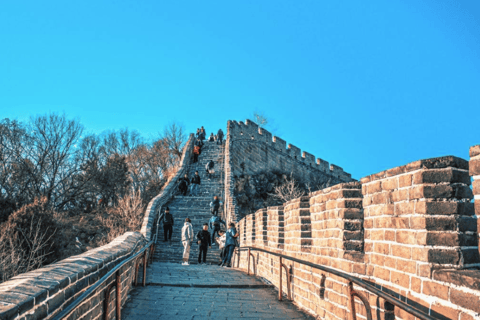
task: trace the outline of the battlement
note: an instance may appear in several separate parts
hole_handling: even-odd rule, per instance
[[[351,174],[346,172],[339,166],[331,164],[324,160],[316,157],[312,154],[306,151],[302,152],[300,148],[292,144],[287,145],[286,141],[276,136],[274,136],[267,130],[258,126],[258,124],[248,119],[244,121],[246,122],[231,120],[228,121],[227,128],[229,137],[232,141],[237,140],[255,140],[266,144],[275,150],[283,153],[291,158],[299,161],[308,166],[345,181],[352,181]]]

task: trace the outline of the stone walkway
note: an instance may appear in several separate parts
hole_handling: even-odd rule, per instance
[[[278,293],[273,287],[261,281],[238,270],[210,265],[197,265],[183,266],[178,263],[164,263],[156,262],[147,269],[147,287],[138,286],[130,292],[130,297],[122,310],[122,319],[129,320],[174,319],[288,319],[315,319],[301,312],[291,303],[287,301],[278,301],[277,297]]]

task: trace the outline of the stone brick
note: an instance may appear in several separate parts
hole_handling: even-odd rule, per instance
[[[470,158],[476,157],[476,156],[480,155],[480,145],[474,145],[476,146],[471,146],[469,150],[469,154]]]
[[[391,253],[392,255],[406,259],[411,259],[412,255],[412,248],[407,246],[401,245],[392,245],[391,248]]]
[[[425,294],[430,295],[441,298],[441,299],[448,300],[448,287],[438,283],[428,280],[424,280],[422,284],[423,288],[422,292]]]
[[[391,277],[390,281],[395,284],[403,287],[409,289],[410,287],[410,276],[402,272],[392,271],[391,272]]]
[[[449,215],[454,214],[469,215],[473,215],[473,206],[469,203],[451,202],[439,201],[418,201],[415,206],[415,213],[423,214],[440,215]]]
[[[480,175],[480,157],[473,159],[470,160],[469,165],[469,173],[471,176]]]
[[[393,190],[398,188],[398,178],[393,177],[391,178],[386,179],[382,181],[381,180],[381,184],[382,190],[386,190],[388,191]]]
[[[417,172],[413,175],[413,184],[434,183],[450,182],[452,183],[457,182],[461,183],[470,184],[470,180],[468,176],[468,172],[456,169],[457,168],[443,168],[441,169],[436,169],[424,170]]]
[[[395,214],[398,215],[409,214],[413,214],[414,212],[414,203],[412,202],[401,202],[399,203],[395,203]]]
[[[428,252],[428,262],[442,264],[449,264],[458,265],[460,262],[461,256],[459,251],[454,249],[430,249]]]
[[[480,296],[469,293],[461,291],[455,288],[451,288],[450,291],[450,301],[455,304],[463,307],[469,310],[472,310],[478,313],[480,313],[480,308],[479,297]]]
[[[408,187],[412,185],[412,179],[413,175],[411,174],[405,174],[407,175],[403,175],[398,178],[399,180],[399,188]]]

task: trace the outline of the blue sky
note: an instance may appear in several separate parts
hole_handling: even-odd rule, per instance
[[[203,124],[209,132],[225,126],[228,119],[245,120],[257,109],[273,120],[278,136],[306,151],[342,167],[357,178],[420,159],[453,154],[468,159],[468,147],[480,143],[480,3],[476,1],[272,1],[5,1],[0,2],[0,118],[26,120],[31,116],[53,112],[65,113],[68,117],[78,117],[87,130],[97,133],[128,127],[139,131],[146,137],[153,136],[172,120],[181,121],[190,132]]]

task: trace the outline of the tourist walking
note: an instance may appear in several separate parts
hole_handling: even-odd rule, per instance
[[[208,248],[211,248],[212,244],[212,241],[210,235],[208,231],[208,224],[205,223],[202,230],[197,233],[197,240],[199,245],[199,249],[198,264],[202,263],[202,259],[201,259],[203,256],[203,264],[206,264],[206,259]]]
[[[205,167],[209,178],[210,179],[212,174],[215,172],[214,169],[214,165],[215,165],[213,161],[211,160],[209,160]]]
[[[203,143],[201,139],[201,137],[198,137],[194,144],[194,152],[193,150],[194,156],[194,163],[198,162],[198,157],[201,153],[201,148],[202,150]]]
[[[217,144],[218,144],[222,145],[223,141],[224,134],[221,128],[220,128],[217,133]]]
[[[236,239],[239,235],[235,228],[235,224],[230,222],[229,227],[230,227],[226,232],[226,236],[225,247],[226,247],[223,261],[221,265],[219,266],[227,267],[231,267],[231,260],[236,244]]]
[[[216,215],[213,215],[209,221],[209,226],[211,230],[212,228],[212,236],[211,234],[212,242],[216,241],[215,240],[215,234],[219,235],[221,223],[222,224],[226,227],[226,223],[221,218]]]
[[[182,231],[181,237],[182,239],[182,243],[184,247],[183,256],[183,260],[182,265],[189,265],[189,261],[188,263],[189,257],[191,244],[193,240],[193,228],[191,224],[191,220],[188,218],[186,218],[185,221]]]
[[[218,215],[219,208],[220,206],[220,202],[217,196],[214,196],[214,199],[211,201],[210,206],[211,213],[216,216],[217,215]]]
[[[173,217],[170,213],[169,207],[166,207],[165,212],[162,218],[164,234],[164,242],[167,242],[167,232],[168,234],[168,240],[170,240],[171,241],[173,229],[174,221]]]
[[[201,140],[205,140],[206,138],[206,131],[203,126],[202,126],[200,130],[201,136],[202,137]]]
[[[220,252],[220,263],[217,265],[221,265],[225,256],[225,246],[226,236],[224,231],[220,230],[218,233],[218,238],[214,241],[217,242]]]
[[[200,138],[201,132],[199,128],[198,127],[195,135],[195,138],[198,139]]]
[[[201,180],[199,175],[197,170],[196,172],[195,170],[195,174],[194,176],[191,180],[191,196],[198,196],[198,191],[200,183],[201,185]]]
[[[190,183],[187,173],[186,175],[185,173],[184,177],[179,180],[179,189],[182,195],[185,196],[187,195],[188,187]]]
[[[208,141],[210,142],[214,142],[215,141],[215,137],[213,133],[213,131],[209,137]]]

